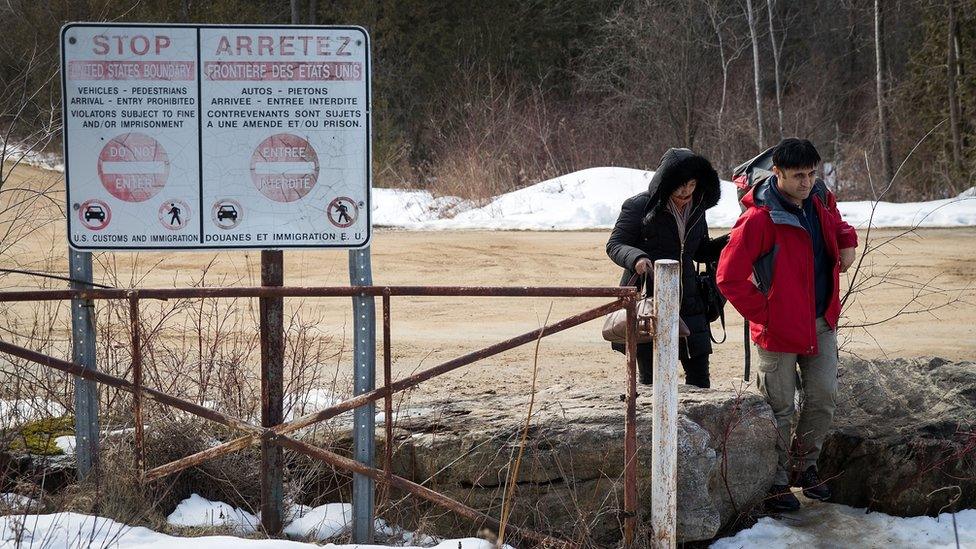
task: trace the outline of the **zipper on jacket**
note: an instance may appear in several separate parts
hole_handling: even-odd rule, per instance
[[[816,333],[817,329],[816,322],[816,285],[815,281],[816,271],[816,259],[814,254],[812,238],[806,228],[804,228],[804,233],[807,238],[810,252],[809,254],[813,263],[813,269],[807,273],[808,277],[809,285],[812,294],[811,305],[812,327],[811,339],[808,341],[813,343],[808,346],[808,353],[812,354],[817,345],[817,340]],[[807,215],[806,210],[801,207],[801,211],[808,225],[810,220]]]

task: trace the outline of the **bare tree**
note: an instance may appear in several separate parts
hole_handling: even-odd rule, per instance
[[[583,89],[606,98],[608,107],[631,119],[652,120],[671,134],[664,136],[674,145],[694,147],[700,137],[709,100],[718,89],[718,73],[712,53],[701,46],[702,37],[711,35],[710,23],[701,16],[699,0],[684,0],[680,2],[644,0],[623,5],[604,25],[600,42],[588,51],[584,63],[586,69],[579,73]]]
[[[720,13],[721,2],[716,0],[704,0],[705,7],[708,12],[709,18],[717,40],[717,47],[720,58],[722,74],[722,93],[718,112],[717,125],[720,140],[724,135],[723,120],[727,102],[729,74],[730,66],[740,57],[746,46],[738,40],[736,33],[732,32],[726,37],[722,30],[734,16]],[[728,47],[729,52],[725,53]]]
[[[875,0],[874,5],[875,39],[876,65],[876,89],[879,126],[879,140],[882,158],[882,173],[887,183],[893,179],[893,169],[891,157],[891,142],[888,121],[886,90],[886,61],[884,39],[884,16],[881,5],[881,0]]]
[[[189,23],[190,19],[190,12],[191,8],[192,0],[181,0],[177,17],[178,22],[183,23]]]
[[[774,8],[775,0],[767,0],[767,6],[769,29],[769,33],[773,56],[774,65],[775,85],[779,135],[781,140],[784,136],[784,131],[782,101],[782,93],[780,63],[781,46],[777,43],[777,39],[774,26]],[[785,29],[783,33],[785,35]]]
[[[754,79],[754,86],[756,107],[759,148],[763,148],[765,144],[763,125],[761,98],[760,76],[759,52],[757,30],[757,20],[752,5],[752,0],[746,0],[747,17],[752,45],[753,57]]]
[[[963,165],[962,152],[962,140],[960,126],[960,103],[958,95],[958,88],[957,78],[959,74],[958,43],[959,24],[956,12],[955,0],[947,0],[948,21],[947,60],[947,81],[952,149],[952,167],[956,174],[961,174]]]
[[[291,14],[291,24],[300,24],[301,0],[290,0]]]

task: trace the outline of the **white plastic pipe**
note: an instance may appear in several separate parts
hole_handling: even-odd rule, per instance
[[[654,262],[654,292],[657,326],[653,344],[653,392],[651,522],[652,529],[651,546],[655,548],[676,548],[677,482],[677,392],[678,379],[680,284],[681,268],[676,260],[659,260]]]

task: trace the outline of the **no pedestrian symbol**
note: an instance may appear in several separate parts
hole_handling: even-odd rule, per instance
[[[191,212],[190,208],[185,201],[177,199],[170,199],[161,204],[158,211],[158,217],[161,224],[168,229],[173,230],[180,230],[186,226],[191,216]]]
[[[342,228],[347,228],[354,224],[358,216],[358,206],[351,198],[345,197],[336,197],[329,205],[327,211],[327,215],[330,222],[337,227]]]

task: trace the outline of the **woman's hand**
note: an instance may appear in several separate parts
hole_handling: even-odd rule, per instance
[[[645,257],[639,259],[635,265],[635,270],[637,274],[644,275],[653,273],[653,264],[649,258]]]

